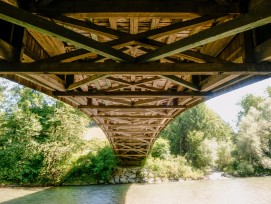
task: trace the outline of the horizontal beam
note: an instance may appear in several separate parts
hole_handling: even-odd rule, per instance
[[[46,73],[59,74],[112,74],[120,75],[122,74],[135,75],[215,75],[232,74],[245,75],[243,74],[265,75],[271,73],[271,64],[258,64],[248,63],[244,64],[240,63],[206,63],[202,64],[196,63],[141,63],[137,64],[115,63],[97,63],[81,62],[59,63],[6,63],[2,62],[4,63],[0,63],[0,74],[42,74]]]
[[[87,84],[96,82],[97,81],[100,79],[106,78],[109,75],[94,75],[89,77],[74,83],[70,85],[67,89],[68,90],[73,90]]]
[[[145,131],[147,130],[140,131],[136,130],[138,131],[124,130],[108,130],[105,132],[110,133],[131,133],[131,134],[135,133],[148,134],[154,133],[158,133],[161,131]]]
[[[199,87],[196,85],[192,83],[178,77],[173,75],[168,75],[164,76],[161,77],[163,77],[171,81],[172,81],[172,82],[185,87],[195,91],[199,91]]]
[[[97,109],[101,110],[116,109],[128,110],[145,109],[186,109],[186,106],[169,106],[171,105],[165,106],[129,106],[119,106],[115,105],[107,106],[101,106],[85,105],[81,105],[77,107],[80,109],[88,108],[91,109]]]
[[[133,116],[117,115],[97,115],[93,116],[90,117],[94,118],[107,118],[111,119],[110,118],[114,119],[118,118],[122,119],[120,118],[131,119],[171,119],[174,117],[172,116],[137,116],[131,115]]]
[[[50,36],[55,37],[63,41],[67,41],[74,45],[82,48],[87,50],[118,61],[130,61],[132,60],[131,56],[127,55],[120,51],[114,49],[107,45],[105,45],[92,39],[86,37],[78,33],[68,29],[56,24],[36,15],[34,15],[24,10],[15,7],[8,4],[4,2],[0,1],[0,19],[23,27],[37,31]]]
[[[116,154],[117,157],[144,157],[148,155],[147,152],[146,154],[142,155],[144,154]]]
[[[271,39],[270,39],[266,41],[256,47],[254,51],[255,59],[256,62],[266,61],[267,62],[271,62]]]
[[[113,97],[120,98],[134,98],[132,97],[139,98],[137,97],[142,98],[148,97],[146,98],[157,97],[167,98],[170,97],[178,97],[187,98],[194,97],[192,98],[199,97],[207,97],[211,95],[210,93],[192,92],[178,92],[162,91],[158,92],[148,91],[141,91],[143,92],[137,91],[133,91],[135,92],[129,91],[107,92],[101,92],[103,91],[95,92],[79,92],[74,91],[64,92],[56,92],[58,91],[54,92],[53,93],[54,96],[81,96],[85,97],[102,98],[109,98]]]
[[[99,35],[100,35],[115,39],[121,36],[125,35],[127,34],[120,31],[108,28],[104,26],[100,26],[95,24],[88,21],[83,21],[65,16],[54,15],[52,18],[56,21],[65,25],[66,25],[80,29],[82,29],[94,34]]]
[[[218,91],[216,91],[214,97],[216,97],[227,93],[231,91],[236,90],[245,86],[247,86],[253,83],[254,83],[267,79],[271,78],[271,75],[267,75],[265,76],[252,76],[252,77],[241,81],[233,84],[225,88],[223,88]]]
[[[85,17],[152,17],[157,16],[161,17],[165,16],[167,17],[174,16],[178,17],[186,15],[198,14],[203,15],[203,14],[236,13],[240,13],[239,4],[233,4],[228,7],[220,6],[213,2],[205,1],[191,1],[187,0],[183,1],[177,0],[169,0],[165,1],[159,0],[154,1],[150,0],[140,0],[134,1],[120,0],[116,1],[112,0],[98,0],[94,1],[76,0],[72,0],[66,1],[62,0],[54,1],[54,3],[44,8],[37,8],[32,10],[32,12],[51,15],[52,14],[69,14],[69,16],[78,17],[78,16]]]
[[[123,124],[116,124],[112,125],[108,124],[98,124],[106,127],[115,128],[126,128],[128,127],[132,129],[140,128],[153,127],[164,127],[163,125],[157,124],[125,124],[127,125]]]
[[[153,61],[173,55],[196,47],[213,42],[217,40],[237,34],[258,27],[265,25],[271,22],[271,15],[270,10],[271,2],[268,0],[263,0],[261,4],[254,9],[253,8],[250,12],[230,21],[218,25],[178,41],[163,47],[159,48],[152,52],[143,55],[137,58],[137,62]]]

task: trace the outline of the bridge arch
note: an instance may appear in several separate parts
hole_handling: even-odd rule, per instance
[[[267,0],[258,1],[254,0],[244,5],[243,1],[235,0],[231,1],[225,0],[181,1],[143,0],[128,2],[124,0],[115,1],[101,0],[93,1],[73,0],[69,1],[59,0],[20,1],[8,0],[0,0],[0,24],[4,31],[0,33],[0,76],[17,82],[59,99],[83,111],[99,125],[105,133],[118,158],[126,165],[139,165],[149,153],[160,131],[176,116],[199,103],[237,88],[270,77],[271,71],[271,55],[270,44],[271,2]]]

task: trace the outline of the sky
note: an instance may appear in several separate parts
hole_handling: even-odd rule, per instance
[[[237,115],[241,108],[238,104],[238,103],[245,95],[250,94],[256,95],[259,96],[264,96],[266,95],[265,91],[268,86],[271,86],[271,78],[269,78],[269,79],[261,81],[257,83],[252,84],[236,90],[214,98],[206,102],[207,106],[213,110],[220,115],[222,119],[228,123],[235,129],[236,129],[236,127]]]

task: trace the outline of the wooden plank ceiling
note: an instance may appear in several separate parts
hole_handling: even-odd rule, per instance
[[[149,153],[160,131],[175,117],[189,108],[203,101],[244,85],[270,77],[271,67],[269,63],[271,52],[265,47],[270,47],[270,39],[257,39],[256,29],[271,23],[270,0],[253,1],[225,0],[170,0],[166,1],[158,0],[117,1],[109,0],[86,1],[82,0],[47,0],[31,1],[1,0],[0,7],[1,30],[6,30],[0,37],[0,75],[59,99],[81,110],[96,122],[106,134],[115,153],[124,165],[140,165]]]

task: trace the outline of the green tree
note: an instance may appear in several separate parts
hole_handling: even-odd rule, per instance
[[[260,171],[262,169],[271,170],[271,110],[271,98],[267,98],[257,104],[257,108],[251,107],[247,114],[241,119],[240,126],[240,130],[237,136],[237,155],[239,161],[245,161],[252,166]]]
[[[75,153],[81,151],[83,147],[81,138],[88,121],[87,117],[82,113],[65,104],[49,98],[44,95],[33,90],[17,85],[7,88],[0,85],[0,96],[5,106],[1,107],[0,114],[0,180],[4,181],[21,183],[34,182],[40,182],[59,183],[71,167]]]
[[[200,131],[204,133],[204,138],[215,138],[218,140],[230,140],[232,133],[232,129],[215,113],[211,110],[204,104],[201,104],[188,110],[183,113],[177,117],[174,121],[169,124],[161,134],[161,137],[168,139],[170,142],[171,148],[171,152],[176,155],[180,154],[178,153],[184,154],[187,152],[188,146],[188,136],[190,132],[196,131]]]
[[[247,95],[243,97],[241,101],[239,103],[240,107],[241,105],[241,110],[238,114],[238,123],[240,122],[243,116],[247,115],[251,107],[253,107],[257,109],[260,103],[261,102],[265,99],[264,98],[259,96],[255,96],[251,94],[247,94]]]
[[[211,110],[204,104],[201,104],[186,111],[180,115],[172,122],[167,126],[161,134],[161,137],[169,140],[171,153],[184,156],[194,167],[202,169],[208,168],[216,165],[218,156],[217,154],[219,143],[231,141],[233,131],[218,115]]]
[[[229,171],[232,163],[233,161],[232,151],[234,150],[234,146],[232,141],[230,140],[228,141],[223,141],[218,144],[217,153],[217,157],[215,161],[215,164],[216,168],[222,171]]]
[[[154,144],[154,145],[151,152],[152,157],[156,158],[165,159],[169,158],[170,156],[170,145],[168,140],[162,138],[158,138]]]

